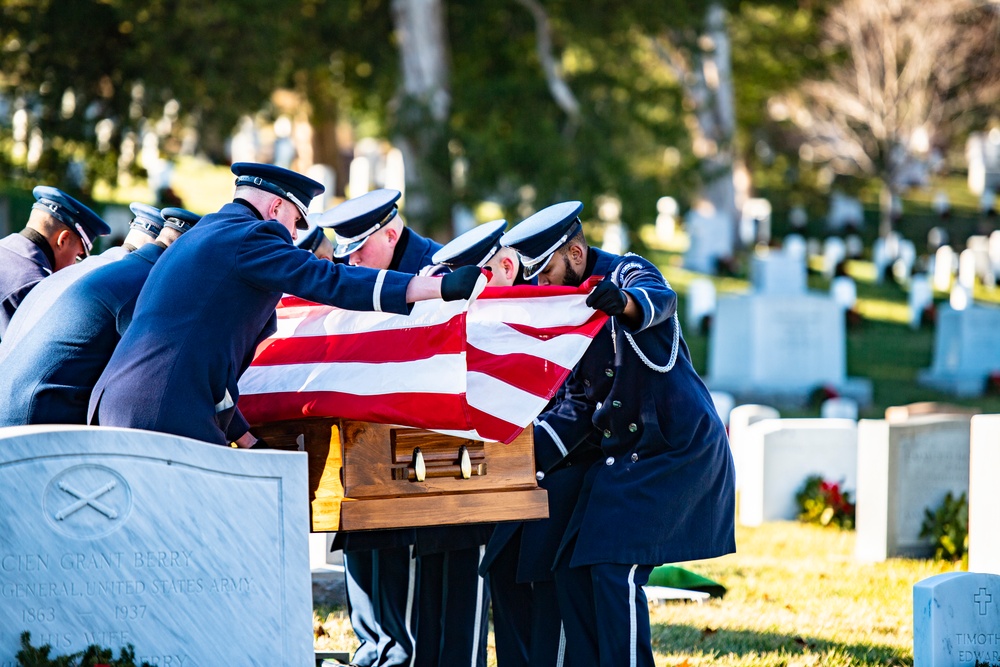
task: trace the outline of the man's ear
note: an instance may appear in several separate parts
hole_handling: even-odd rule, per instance
[[[276,220],[278,219],[278,212],[283,203],[284,203],[281,197],[274,197],[271,202],[268,211],[269,219]]]
[[[55,247],[60,250],[72,241],[73,232],[67,229],[62,229],[57,234],[55,238]]]
[[[399,237],[399,231],[393,227],[386,227],[385,230],[387,242],[390,247],[394,247],[398,241]]]
[[[575,266],[583,263],[584,259],[584,249],[579,243],[572,243],[568,246],[567,250],[571,263]]]
[[[500,267],[504,275],[507,280],[512,280],[515,276],[516,267],[514,261],[509,257],[501,258]]]

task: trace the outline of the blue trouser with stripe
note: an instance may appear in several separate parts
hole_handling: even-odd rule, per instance
[[[424,554],[418,557],[420,577],[416,656],[413,667],[486,667],[488,633],[489,587],[486,579],[477,573],[485,546],[475,546],[441,553]]]
[[[566,567],[567,555],[555,571],[556,589],[565,630],[568,661],[571,665],[590,665],[604,667],[654,667],[647,601],[642,587],[647,582],[654,565],[598,564],[574,568]]]
[[[405,546],[364,551],[349,551],[344,553],[348,609],[352,626],[361,645],[353,657],[353,663],[365,667],[384,667],[410,665],[414,649],[414,628],[415,621],[414,598],[416,591],[416,564],[411,555],[411,547]]]

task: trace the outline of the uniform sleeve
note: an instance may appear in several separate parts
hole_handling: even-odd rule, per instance
[[[267,221],[253,226],[243,239],[237,251],[236,271],[245,282],[265,291],[288,293],[316,302],[356,311],[382,311],[408,315],[410,309],[405,299],[406,289],[413,275],[390,271],[384,271],[338,264],[317,258],[309,252],[294,246],[286,229],[275,221]]]
[[[250,430],[249,424],[237,406],[236,406],[231,420],[226,430],[226,437],[229,442],[235,441],[245,434]]]
[[[581,386],[576,381],[574,372],[560,390],[556,404],[533,421],[536,467],[546,473],[550,471],[592,435],[594,428],[592,420],[597,405],[586,397]]]
[[[661,273],[647,260],[636,257],[628,257],[621,271],[620,285],[633,299],[642,311],[642,323],[634,329],[629,329],[633,334],[665,322],[675,314],[677,306],[677,295],[666,283]]]

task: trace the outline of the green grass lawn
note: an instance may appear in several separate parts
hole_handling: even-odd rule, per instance
[[[737,528],[738,553],[717,559],[684,565],[727,586],[727,596],[701,604],[673,602],[649,606],[656,665],[675,667],[705,665],[732,667],[759,667],[912,665],[912,586],[920,580],[954,569],[951,564],[926,560],[892,559],[880,564],[860,564],[853,560],[855,532],[781,521],[756,528]],[[344,609],[322,609],[318,611],[327,636],[316,647],[352,651],[356,644]],[[491,631],[489,665],[496,665]]]

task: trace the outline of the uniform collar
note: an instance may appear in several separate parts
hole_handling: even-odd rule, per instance
[[[27,227],[20,232],[20,234],[36,245],[42,252],[46,258],[50,268],[54,270],[56,264],[55,259],[54,252],[46,237],[34,229]]]
[[[242,198],[235,198],[232,202],[241,205],[248,209],[258,220],[263,221],[264,219],[261,214],[255,206],[248,201]]]
[[[400,233],[396,246],[395,246],[392,259],[390,263],[389,270],[398,271],[406,252],[407,247],[410,241],[411,233],[410,228],[403,227]]]

